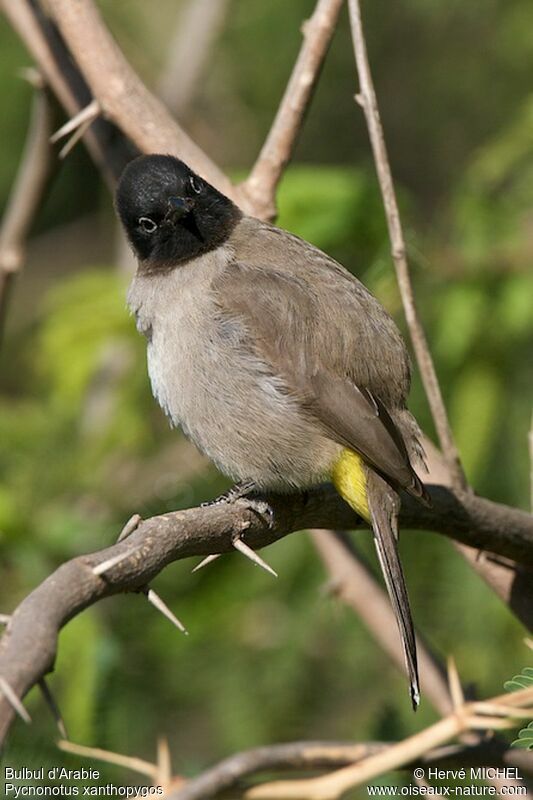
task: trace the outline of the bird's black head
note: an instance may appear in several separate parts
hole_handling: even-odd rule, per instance
[[[196,174],[183,162],[171,156],[163,155],[146,155],[133,160],[122,173],[116,193],[116,208],[129,240],[140,261],[141,268],[147,272],[168,271],[181,263],[217,247],[227,239],[242,214],[235,204]]]

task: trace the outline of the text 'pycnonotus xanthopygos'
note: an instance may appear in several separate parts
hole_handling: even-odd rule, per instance
[[[381,566],[401,633],[407,663],[413,704],[419,704],[416,646],[407,593],[397,549],[399,489],[426,503],[428,495],[410,462],[422,459],[418,425],[405,406],[410,384],[410,362],[401,335],[386,310],[353,275],[314,246],[285,231],[246,215],[231,201],[173,156],[152,155],[139,157],[126,167],[117,189],[116,208],[140,264],[127,296],[139,329],[148,339],[148,368],[154,395],[168,416],[226,475],[259,489],[278,491],[298,490],[331,480],[344,500],[371,525]]]

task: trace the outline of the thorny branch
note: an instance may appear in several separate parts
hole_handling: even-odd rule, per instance
[[[533,585],[530,570],[513,560],[506,558],[495,558],[488,547],[489,552],[483,552],[483,546],[476,548],[466,543],[455,540],[451,543],[473,569],[514,613],[529,630],[533,625]],[[442,455],[431,441],[424,437],[423,445],[426,451],[429,471],[428,477],[430,483],[452,488],[451,476]]]
[[[245,503],[186,510],[151,518],[142,523],[123,541],[103,551],[76,558],[62,565],[24,600],[14,613],[0,642],[0,674],[20,698],[39,680],[53,668],[59,631],[74,615],[103,598],[117,593],[142,590],[168,563],[193,556],[231,552],[233,535],[239,531],[251,547],[258,549],[278,541],[289,533],[303,529],[331,527],[355,529],[362,523],[330,486],[326,486],[305,496],[267,496],[274,513],[274,521],[272,525],[249,510]],[[465,493],[459,495],[441,487],[429,487],[433,505],[432,511],[405,497],[400,521],[403,527],[436,531],[474,546],[484,545],[495,552],[515,558],[529,567],[533,567],[533,520],[529,514]],[[13,709],[3,696],[0,700],[0,743],[5,736],[14,715]],[[92,568],[112,558],[115,565],[101,575],[95,575]]]
[[[405,660],[397,630],[396,620],[387,595],[346,534],[328,530],[315,530],[310,532],[314,543],[329,573],[331,590],[340,601],[351,607],[402,674],[406,674]],[[449,663],[447,676],[445,667],[416,632],[420,678],[423,695],[442,717],[449,714],[454,707],[458,707],[464,703],[464,694],[453,660]],[[482,741],[483,734],[467,733],[469,745]],[[497,777],[491,777],[487,779],[499,792],[501,780]],[[519,782],[509,776],[506,780],[506,787]]]

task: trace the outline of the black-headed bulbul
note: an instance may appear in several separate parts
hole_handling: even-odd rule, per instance
[[[277,491],[303,490],[331,479],[343,499],[371,525],[387,588],[396,614],[406,656],[413,705],[419,704],[419,693],[415,639],[404,578],[397,550],[399,493],[400,489],[427,503],[427,494],[412,465],[422,458],[418,425],[405,406],[410,386],[410,366],[405,344],[392,318],[358,279],[314,246],[292,234],[246,215],[230,200],[177,159],[163,154],[137,157],[126,167],[117,189],[116,208],[138,260],[138,270],[129,290],[128,302],[140,330],[148,339],[148,368],[154,395],[170,419],[228,476],[250,488]]]

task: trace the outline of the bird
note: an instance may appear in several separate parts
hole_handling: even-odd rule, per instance
[[[359,279],[318,248],[295,235],[244,213],[235,203],[180,160],[167,154],[148,154],[130,161],[121,175],[115,195],[115,208],[139,264],[126,298],[139,330],[147,338],[147,364],[153,395],[169,418],[236,486],[214,502],[229,502],[267,492],[302,492],[331,481],[342,498],[372,529],[377,553],[403,645],[412,703],[416,711],[420,698],[415,635],[404,576],[398,552],[398,522],[401,490],[429,506],[430,498],[415,468],[425,465],[420,428],[406,406],[412,372],[406,346],[393,319]]]

